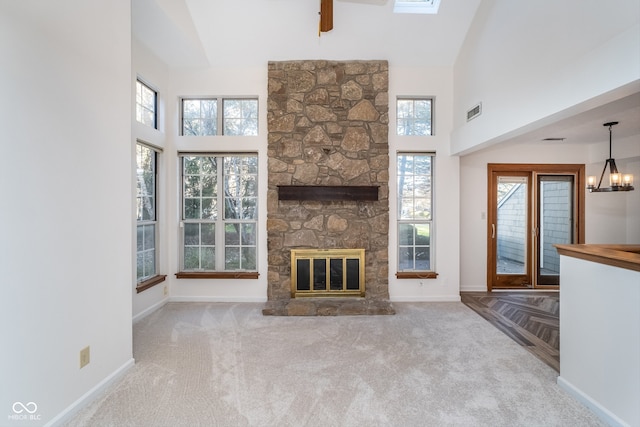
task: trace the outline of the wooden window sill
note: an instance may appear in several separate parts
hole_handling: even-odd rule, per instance
[[[180,272],[176,273],[176,278],[181,279],[256,279],[260,276],[258,272],[231,272],[233,271],[225,272],[199,272],[195,271],[191,272],[187,271],[188,272]]]
[[[438,273],[429,271],[419,272],[415,272],[397,272],[396,275],[397,279],[434,279],[438,277]]]
[[[139,293],[152,287],[166,280],[166,275],[157,275],[136,284],[136,292]]]

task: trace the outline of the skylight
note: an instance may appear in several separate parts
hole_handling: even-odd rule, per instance
[[[395,0],[394,9],[394,13],[407,13],[430,14],[437,14],[440,3],[440,0]]]

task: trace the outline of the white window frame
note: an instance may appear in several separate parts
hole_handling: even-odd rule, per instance
[[[180,135],[185,136],[213,136],[218,135],[221,126],[219,113],[221,105],[221,100],[215,97],[192,97],[188,98],[180,98]],[[215,102],[216,107],[215,118],[216,134],[199,134],[195,135],[189,134],[185,134],[185,119],[184,115],[185,101],[201,101]],[[205,118],[199,115],[198,120],[205,120]],[[202,113],[202,104],[200,107]]]
[[[230,97],[226,98],[222,98],[222,120],[223,124],[221,130],[223,135],[244,136],[258,136],[259,124],[258,118],[259,114],[259,105],[257,96],[253,98],[243,97]],[[238,120],[244,123],[245,121],[254,120],[254,118],[245,115],[245,109],[241,108],[241,113],[239,117],[229,117],[227,114],[226,102],[237,101],[242,103],[249,102],[247,101],[255,102],[256,107],[255,114],[255,133],[249,133],[233,134],[227,131],[228,127],[227,123],[232,120]]]
[[[158,201],[158,163],[161,150],[139,140],[136,143],[136,182],[137,184],[136,199],[136,282],[139,284],[160,275],[159,274],[159,250],[158,246],[159,238]],[[141,185],[146,187],[146,183],[141,175],[144,171],[139,168],[138,157],[138,146],[153,153],[152,169],[153,185],[152,192],[147,191],[143,193],[140,192]],[[140,276],[138,273],[138,257],[153,250],[153,271],[149,274],[144,274]],[[143,248],[141,252],[138,248],[139,244],[138,239],[138,232],[141,227],[143,231],[143,246],[145,241],[144,236],[144,229],[149,226],[153,226],[153,243],[152,248]],[[143,209],[140,203],[144,204],[144,194],[151,194],[151,198],[153,218],[144,218]],[[143,266],[145,265],[143,259]]]
[[[403,137],[404,136],[431,136],[435,135],[435,97],[429,96],[398,96],[396,99],[396,135]],[[411,129],[415,130],[415,123],[422,122],[415,114],[415,101],[428,101],[430,104],[430,114],[428,126],[429,128],[429,132],[425,134],[408,133],[399,133],[398,130],[401,120],[408,120],[413,123]],[[410,100],[414,105],[412,109],[413,113],[412,116],[401,119],[399,113],[400,102],[405,102]]]
[[[396,13],[404,13],[427,14],[437,14],[439,9],[440,0],[417,0],[409,1],[395,0],[393,12]]]
[[[434,203],[435,197],[434,191],[435,185],[435,161],[436,157],[435,152],[426,152],[402,151],[397,153],[396,162],[397,192],[397,222],[396,226],[398,239],[396,248],[397,266],[397,271],[407,273],[431,273],[435,272],[435,229],[434,225],[435,217],[435,207]],[[429,208],[430,214],[428,219],[421,219],[414,216],[410,218],[402,214],[403,205],[402,200],[403,193],[401,190],[402,181],[400,177],[399,166],[400,156],[427,156],[431,158],[430,163],[430,187]],[[403,240],[401,232],[403,225],[420,225],[423,224],[428,225],[429,229],[429,240],[428,244],[429,258],[429,268],[425,269],[415,268],[416,262],[416,248],[426,246],[416,244],[415,237],[411,245],[402,244]],[[405,248],[413,248],[412,264],[413,268],[402,268],[402,261],[401,252]],[[412,204],[416,206],[415,186],[409,186],[413,191]]]
[[[259,216],[258,177],[258,154],[254,152],[244,152],[240,153],[234,152],[180,152],[180,178],[181,192],[180,196],[181,204],[180,226],[181,230],[180,234],[179,269],[181,273],[198,273],[257,272],[258,268]],[[211,219],[190,219],[185,217],[185,168],[184,161],[186,157],[210,157],[216,159],[216,174],[215,179],[217,190],[215,196],[216,216]],[[225,218],[225,192],[220,190],[224,186],[225,180],[223,163],[224,159],[231,157],[256,157],[256,173],[250,175],[255,175],[255,196],[254,219]],[[199,263],[199,268],[186,268],[185,263],[185,251],[187,246],[200,248],[207,247],[213,248],[215,255],[213,268],[202,268],[201,259]],[[227,248],[237,248],[240,254],[244,248],[253,248],[255,259],[255,268],[246,268],[226,269],[226,252]],[[191,224],[199,224],[212,225],[214,229],[214,245],[202,245],[199,234],[199,245],[186,245],[185,230]],[[229,224],[252,225],[254,229],[254,244],[244,244],[240,242],[236,245],[227,245],[225,241],[226,236],[225,227]],[[189,175],[193,176],[205,176],[203,175]],[[238,262],[241,262],[241,255]]]
[[[154,129],[158,129],[158,91],[139,77],[136,80],[136,121]],[[151,109],[146,106],[142,101],[142,93],[145,89],[153,94],[153,108]],[[153,123],[148,123],[143,119],[145,111],[150,112],[153,118]],[[140,87],[141,91],[138,90]]]
[[[228,135],[225,131],[227,120],[234,119],[250,119],[247,117],[234,117],[232,118],[226,117],[225,110],[225,103],[229,101],[252,101],[256,103],[256,115],[255,119],[256,123],[256,133],[233,135],[231,136],[257,136],[259,131],[259,100],[257,96],[235,96],[231,97],[209,96],[204,96],[202,97],[184,97],[180,98],[180,104],[179,108],[180,114],[180,136],[217,136]],[[215,120],[216,126],[216,134],[195,135],[185,134],[184,127],[185,122],[184,113],[184,102],[187,101],[216,101],[216,116]]]

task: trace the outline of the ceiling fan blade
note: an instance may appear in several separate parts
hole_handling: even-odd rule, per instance
[[[320,22],[319,26],[320,32],[327,32],[333,30],[333,0],[320,0]]]

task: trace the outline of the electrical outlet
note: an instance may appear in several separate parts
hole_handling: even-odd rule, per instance
[[[80,351],[80,369],[81,369],[85,366],[90,363],[90,346],[86,347]]]
[[[167,296],[168,294],[168,288],[165,284],[163,291],[164,296]]]

